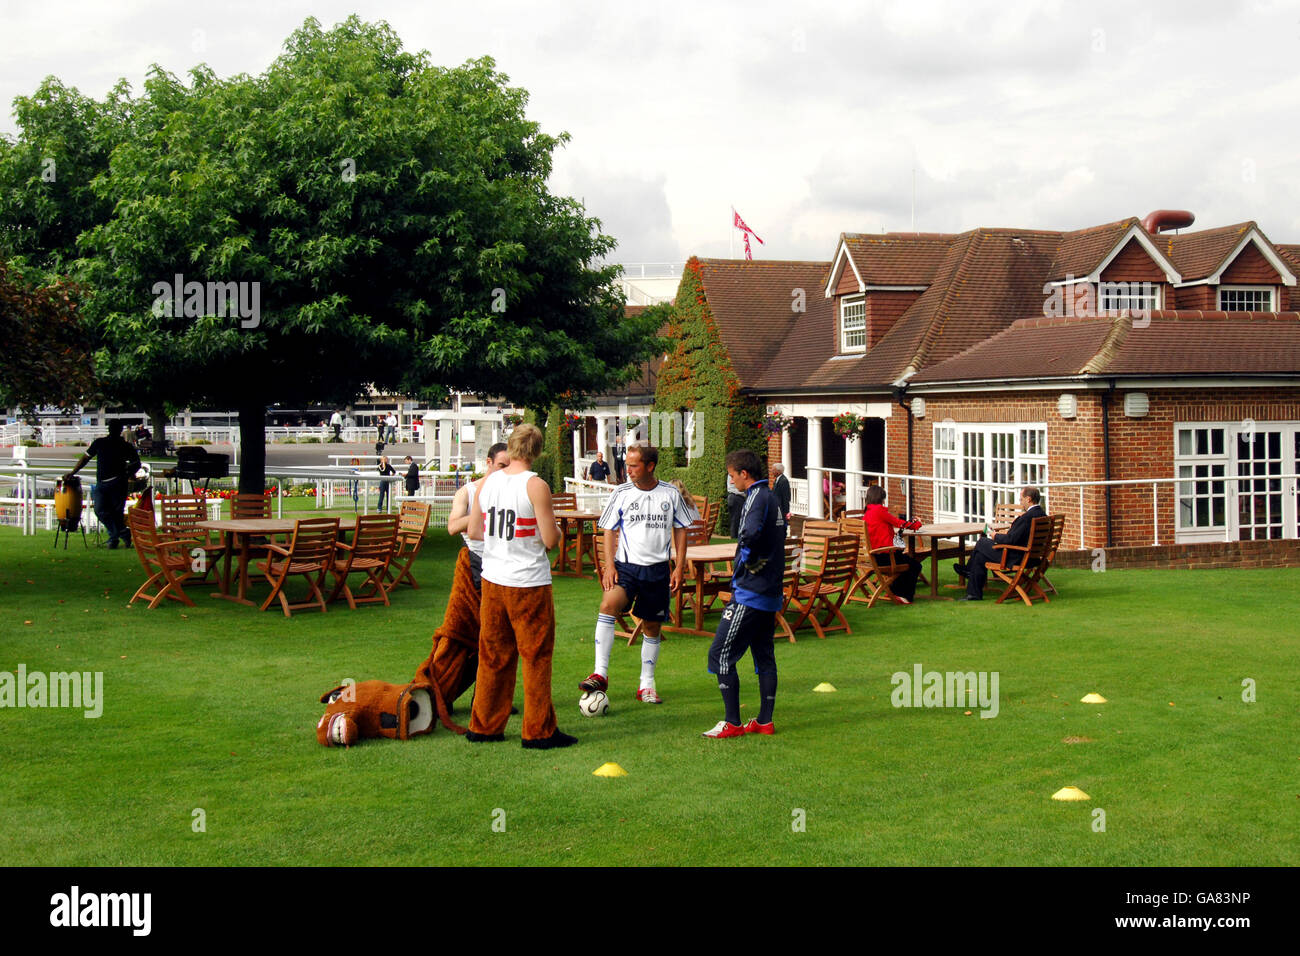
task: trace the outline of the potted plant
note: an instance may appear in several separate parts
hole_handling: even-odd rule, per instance
[[[793,427],[793,419],[779,412],[770,412],[765,414],[759,426],[760,433],[767,437],[779,435]]]
[[[844,412],[834,418],[832,422],[833,431],[840,437],[850,440],[855,440],[865,431],[866,418],[851,412]]]

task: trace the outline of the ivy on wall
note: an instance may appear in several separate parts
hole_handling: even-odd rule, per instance
[[[548,473],[538,469],[538,474],[549,482],[554,493],[561,493],[565,491],[564,477],[574,475],[574,463],[572,433],[564,427],[564,410],[561,404],[551,405],[545,416],[544,426],[543,466]]]
[[[758,431],[765,410],[753,400],[740,394],[741,384],[735,373],[705,295],[698,258],[693,257],[687,262],[678,291],[668,334],[673,346],[659,373],[653,410],[661,415],[694,411],[696,438],[683,440],[699,450],[699,455],[686,463],[685,448],[662,448],[657,473],[662,480],[681,479],[689,492],[724,502],[724,513],[718,527],[727,527],[725,457],[731,450],[749,448],[766,460],[766,443]]]

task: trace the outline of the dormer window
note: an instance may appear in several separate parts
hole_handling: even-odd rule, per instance
[[[840,352],[866,352],[866,329],[865,296],[841,299],[840,310]]]
[[[1147,312],[1161,309],[1161,283],[1130,281],[1132,282],[1099,282],[1099,314],[1113,316],[1124,310],[1132,312]]]
[[[1267,286],[1249,286],[1225,285],[1218,288],[1218,310],[1230,312],[1275,312],[1273,287]]]

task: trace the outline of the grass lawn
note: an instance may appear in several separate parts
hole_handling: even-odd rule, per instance
[[[1300,570],[1056,572],[1052,576],[1063,596],[1046,607],[934,602],[848,611],[854,634],[778,644],[777,736],[711,742],[698,736],[722,716],[717,686],[705,670],[706,638],[673,636],[663,645],[658,681],[663,707],[633,701],[640,650],[615,647],[611,716],[591,720],[578,715],[576,682],[590,671],[598,591],[594,581],[557,580],[556,698],[561,728],[581,737],[578,746],[560,751],[523,751],[513,717],[505,744],[473,746],[442,729],[413,741],[370,741],[350,750],[319,747],[314,737],[320,694],[345,678],[406,681],[425,656],[445,603],[456,544],[432,532],[415,574],[423,587],[399,593],[392,606],[282,616],[217,601],[192,587],[198,608],[125,606],[142,575],[133,551],[54,549],[52,531],[31,538],[0,528],[0,671],[103,671],[103,715],[95,720],[67,708],[1,710],[0,848],[7,863],[23,865],[533,864],[1292,865],[1299,863]],[[1000,712],[991,720],[950,708],[895,708],[891,674],[924,670],[998,672]],[[746,719],[757,711],[753,669],[741,664]],[[1090,802],[1054,803],[1050,794],[1069,784],[1088,792]],[[612,780],[591,775],[606,760],[619,763],[629,775]],[[1094,690],[1110,700],[1102,706],[1079,703]],[[1242,701],[1246,678],[1255,681],[1256,702]],[[206,829],[195,833],[195,811],[202,809]],[[838,692],[812,693],[825,680]]]

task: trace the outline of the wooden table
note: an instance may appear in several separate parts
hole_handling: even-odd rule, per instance
[[[983,533],[986,527],[983,522],[977,523],[954,522],[924,525],[915,531],[904,530],[902,534],[907,539],[909,555],[915,557],[917,539],[928,538],[930,542],[930,598],[938,598],[938,562],[941,555],[938,540],[955,537],[958,541],[958,561],[965,562],[965,538],[969,536],[977,537]],[[952,556],[950,552],[945,557]]]
[[[595,529],[595,522],[599,520],[601,514],[575,509],[555,509],[554,514],[560,525],[559,553],[551,566],[556,575],[586,578],[582,567],[589,540],[595,540],[598,547],[599,529]],[[572,568],[569,567],[569,556],[570,542],[575,545]],[[592,522],[594,531],[591,535],[586,534],[586,522]]]
[[[257,518],[253,519],[226,519],[198,522],[196,527],[220,532],[228,544],[225,555],[223,573],[218,591],[213,592],[213,596],[256,607],[257,603],[246,598],[249,585],[248,572],[248,539],[253,536],[292,535],[297,521],[306,519],[282,518]],[[239,582],[237,594],[231,594],[231,557],[234,550],[239,550]],[[340,531],[353,530],[356,524],[356,516],[340,516]],[[335,517],[331,515],[326,516],[313,513],[312,517]]]
[[[705,566],[714,562],[734,560],[738,544],[733,543],[689,546],[686,552],[687,574],[694,582],[694,627],[684,626],[683,621],[684,594],[680,589],[674,597],[671,622],[665,622],[664,630],[712,638],[714,632],[703,627],[705,614],[703,601],[705,596],[704,579]]]

